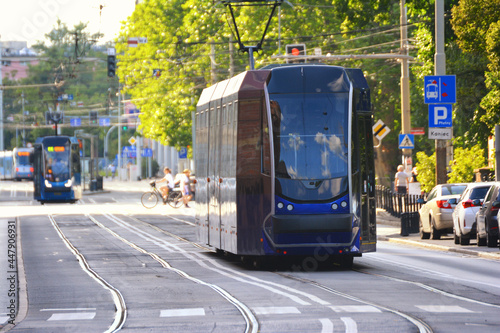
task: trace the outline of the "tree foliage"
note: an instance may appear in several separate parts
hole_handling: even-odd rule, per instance
[[[448,182],[451,183],[458,183],[473,182],[475,177],[474,170],[482,167],[486,165],[486,159],[484,156],[484,149],[479,147],[481,146],[477,145],[470,148],[461,148],[459,147],[454,150],[454,160],[450,162],[451,167],[451,171]]]
[[[421,151],[416,153],[418,161],[416,164],[416,167],[418,171],[418,181],[420,182],[422,191],[429,193],[428,192],[436,185],[435,180],[436,176],[435,178],[436,160],[435,153],[429,156],[427,156],[425,152]]]

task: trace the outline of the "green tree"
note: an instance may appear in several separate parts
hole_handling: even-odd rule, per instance
[[[484,156],[484,149],[479,147],[481,146],[477,145],[471,148],[454,148],[454,160],[450,162],[451,167],[451,171],[448,182],[452,183],[473,182],[475,177],[474,174],[474,170],[483,167],[486,163],[486,159]]]
[[[428,193],[436,185],[435,180],[435,161],[436,163],[435,153],[429,156],[427,156],[425,152],[421,151],[416,153],[418,161],[416,164],[416,167],[418,171],[418,181],[420,182],[422,190]]]
[[[480,105],[475,109],[474,114],[471,132],[477,132],[485,149],[486,137],[492,132],[494,125],[500,120],[500,55],[500,0],[485,1],[465,0],[460,0],[459,4],[452,9],[452,18],[451,22],[457,38],[457,43],[463,51],[479,60],[472,64],[480,62],[484,78],[480,83],[485,88],[470,92],[475,93],[480,92]],[[479,80],[469,81],[476,84]]]

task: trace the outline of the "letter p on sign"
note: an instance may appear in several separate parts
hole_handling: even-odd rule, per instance
[[[429,104],[429,127],[452,127],[452,104]]]

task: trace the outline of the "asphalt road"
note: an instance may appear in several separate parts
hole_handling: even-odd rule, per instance
[[[87,193],[78,204],[53,204],[39,205],[30,198],[29,183],[0,182],[0,244],[9,244],[9,224],[15,221],[16,254],[19,260],[15,279],[18,286],[16,298],[9,297],[9,253],[0,252],[0,270],[7,277],[0,280],[0,304],[5,310],[13,298],[17,313],[13,320],[7,311],[0,314],[3,330],[18,332],[100,332],[109,331],[158,332],[404,332],[497,332],[500,328],[500,264],[499,249],[455,246],[451,239],[420,241],[417,235],[399,236],[398,221],[379,211],[377,251],[356,259],[352,269],[344,270],[328,264],[320,257],[309,257],[289,262],[283,261],[256,270],[233,256],[220,255],[198,243],[195,236],[193,207],[176,209],[161,205],[149,210],[140,205],[140,194],[150,186],[144,182],[105,182],[105,192]]]

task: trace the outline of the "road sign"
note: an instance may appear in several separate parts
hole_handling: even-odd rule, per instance
[[[105,126],[103,127],[110,126],[110,118],[99,118],[99,126]]]
[[[179,152],[178,154],[180,155],[178,157],[179,159],[183,159],[187,158],[187,149],[186,147],[182,147]]]
[[[425,128],[423,127],[414,127],[416,128],[411,128],[411,134],[416,135],[424,135],[425,133]]]
[[[451,140],[452,138],[452,128],[429,128],[429,139],[438,140],[440,139],[445,140]]]
[[[136,147],[134,146],[124,146],[122,149],[122,157],[131,158],[135,158],[136,156]]]
[[[452,104],[429,104],[428,108],[429,112],[429,118],[428,116],[429,123],[429,127],[452,127]]]
[[[72,127],[76,127],[81,126],[81,119],[79,118],[74,118],[70,120],[70,124]]]
[[[151,157],[153,156],[153,152],[151,148],[145,148],[141,150],[141,156],[144,157]]]
[[[425,76],[424,83],[425,87],[424,96],[424,104],[443,103],[451,104],[456,103],[456,75],[442,75],[440,76]]]
[[[134,145],[136,142],[137,141],[135,137],[132,136],[128,141],[131,145]]]
[[[410,134],[400,134],[399,137],[399,149],[413,149],[414,147],[414,135]]]
[[[375,137],[379,140],[381,140],[390,132],[390,128],[385,125],[382,120],[378,120],[373,127],[373,133]]]

